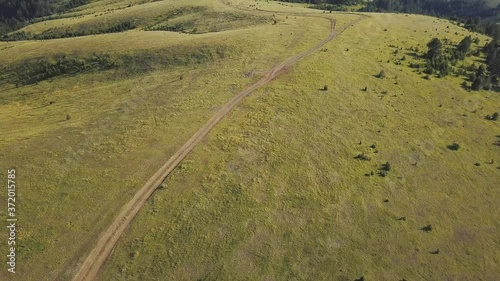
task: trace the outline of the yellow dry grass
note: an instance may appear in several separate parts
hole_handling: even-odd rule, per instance
[[[499,123],[485,120],[484,115],[499,111],[499,95],[485,91],[470,93],[459,87],[464,78],[454,77],[426,80],[406,65],[419,59],[411,57],[410,47],[423,48],[432,37],[447,38],[456,43],[470,32],[450,23],[430,17],[407,15],[369,14],[368,18],[349,28],[320,51],[300,62],[277,80],[253,94],[235,111],[231,113],[167,180],[164,187],[155,194],[118,245],[101,280],[353,280],[362,276],[369,280],[498,279],[498,225],[499,147],[492,144],[500,132]],[[194,53],[201,48],[225,47],[225,55],[206,62],[175,65],[153,65],[149,72],[129,74],[114,70],[59,77],[24,87],[2,86],[0,100],[0,170],[16,167],[18,173],[19,253],[18,273],[14,277],[0,271],[0,280],[69,280],[95,240],[139,187],[227,100],[256,80],[274,65],[322,40],[330,30],[328,20],[299,16],[302,12],[334,17],[341,26],[358,16],[350,14],[325,14],[299,5],[233,0],[235,6],[298,13],[291,15],[276,13],[277,24],[234,25],[232,30],[202,34],[182,34],[170,32],[134,30],[130,32],[41,41],[0,42],[0,63],[11,66],[32,59],[62,54],[84,57],[97,53],[136,56],[160,56],[167,50]],[[174,5],[202,5],[218,11],[273,17],[272,13],[236,10],[214,1],[161,1],[120,9],[133,1],[96,1],[77,10],[85,18],[53,20],[25,27],[39,33],[49,26],[76,26],[87,20],[93,24],[102,20],[127,19],[132,15],[145,19]],[[393,165],[387,177],[377,177],[377,169],[387,161]],[[462,146],[457,152],[445,149],[454,140]],[[370,155],[371,161],[353,159],[359,153]],[[6,232],[0,232],[0,248],[5,249]],[[373,77],[382,69],[388,74],[384,80]],[[419,230],[428,223],[434,227],[430,234]],[[407,59],[401,66],[393,63],[405,54]],[[91,18],[109,9],[117,11]],[[440,249],[438,256],[428,253]],[[329,91],[319,91],[326,84]]]
[[[498,111],[499,96],[492,92],[469,93],[459,87],[462,78],[424,79],[406,65],[396,65],[393,45],[405,48],[397,57],[403,56],[409,47],[426,44],[433,36],[446,37],[456,42],[469,33],[445,21],[421,16],[370,14],[370,18],[349,29],[326,47],[327,52],[318,52],[297,65],[293,70],[247,99],[239,109],[232,113],[165,183],[165,187],[156,193],[117,248],[102,278],[108,280],[160,279],[165,280],[353,280],[363,276],[368,280],[498,279],[498,208],[498,146],[492,145],[500,129],[498,124],[484,119],[485,114]],[[393,165],[387,177],[377,177],[377,171],[385,161]],[[458,151],[450,151],[445,147],[455,140],[463,147]],[[354,159],[360,152],[371,156],[371,162]],[[384,80],[373,77],[382,69],[388,74]],[[434,228],[429,234],[419,229],[429,224]],[[326,83],[329,91],[319,91]]]

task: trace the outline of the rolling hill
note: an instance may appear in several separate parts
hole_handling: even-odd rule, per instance
[[[236,96],[264,78],[273,69],[280,69],[232,109],[166,178],[124,232],[106,263],[99,269],[99,280],[499,280],[499,247],[500,123],[485,117],[500,111],[500,96],[493,90],[470,91],[470,77],[487,58],[481,48],[492,38],[469,31],[451,21],[423,15],[376,13],[330,13],[291,3],[239,0],[138,1],[100,0],[38,20],[8,35],[14,41],[0,42],[0,170],[17,169],[17,274],[0,271],[0,280],[72,280],[100,238],[138,191],[200,128]],[[476,39],[466,57],[451,67],[452,75],[425,74],[422,68],[430,39],[441,38],[444,50],[455,48],[466,35]],[[7,249],[7,231],[1,231],[0,249]],[[306,51],[299,61],[287,61]],[[0,200],[6,202],[7,194],[0,193]],[[5,217],[7,208],[0,208],[0,215]],[[329,39],[332,20],[335,28]]]

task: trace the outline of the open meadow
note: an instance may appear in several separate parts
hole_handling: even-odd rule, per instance
[[[246,98],[188,155],[150,198],[118,243],[99,275],[100,280],[500,280],[500,123],[484,117],[500,110],[500,95],[494,91],[470,91],[462,86],[465,76],[427,77],[409,64],[419,63],[429,41],[436,36],[452,47],[468,35],[479,40],[471,48],[478,51],[490,38],[469,31],[445,19],[416,15],[372,13],[324,13],[298,4],[246,0],[127,1],[97,0],[64,14],[48,17],[21,29],[23,39],[0,43],[0,170],[17,169],[18,267],[15,275],[1,269],[0,280],[71,280],[98,238],[137,191],[212,115],[234,96],[262,78],[273,67],[319,43],[329,35],[331,17],[339,29],[359,20],[319,49],[284,71],[281,75]],[[461,66],[481,65],[484,55],[466,57]],[[0,249],[7,249],[7,231],[0,232]],[[0,216],[6,217],[6,208],[1,207]],[[0,201],[6,202],[6,194],[0,193]],[[9,34],[15,39],[20,30]]]

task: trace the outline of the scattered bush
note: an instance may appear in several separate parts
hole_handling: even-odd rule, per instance
[[[362,153],[358,154],[356,157],[355,155],[355,159],[363,160],[366,161],[370,161],[371,159],[372,158],[368,155],[364,153]]]
[[[429,224],[421,228],[422,231],[427,232],[427,233],[432,231],[433,230],[432,225]]]
[[[388,172],[384,170],[379,170],[378,175],[382,177],[386,177],[388,174]]]
[[[459,150],[460,146],[458,143],[454,142],[446,147],[450,150],[456,151]]]
[[[381,168],[379,168],[378,175],[382,177],[386,177],[388,174],[388,173],[391,169],[391,164],[389,162],[385,162],[387,163],[381,165]]]
[[[500,113],[496,112],[491,115],[487,115],[486,118],[487,120],[496,121],[498,120],[499,114]]]
[[[381,170],[387,171],[387,172],[391,170],[391,164],[388,162],[386,162],[386,163],[382,165]]]
[[[411,63],[410,62],[409,67],[419,69],[421,66],[421,64],[417,63]]]
[[[376,76],[377,78],[381,78],[382,79],[386,77],[385,71],[383,70],[381,70]]]
[[[495,144],[493,145],[500,146],[500,135],[495,136],[497,137],[496,141],[492,144]]]

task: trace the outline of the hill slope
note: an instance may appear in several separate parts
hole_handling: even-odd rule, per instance
[[[206,143],[197,149],[165,183],[165,187],[156,193],[117,248],[102,278],[106,280],[164,279],[169,280],[219,279],[224,280],[354,280],[363,276],[368,280],[499,279],[497,254],[498,250],[498,189],[498,146],[494,145],[500,129],[497,122],[485,120],[484,115],[499,110],[499,96],[492,92],[469,93],[459,87],[461,80],[454,77],[426,80],[405,65],[393,63],[411,47],[424,45],[431,37],[446,37],[456,42],[469,33],[445,21],[423,16],[370,14],[370,18],[352,27],[318,53],[295,66],[290,72],[251,97],[213,132]],[[455,141],[462,147],[456,152],[446,147]],[[374,76],[382,69],[388,74],[383,80]],[[391,167],[385,177],[377,176],[386,168],[387,161]],[[404,51],[394,55],[394,45]],[[261,8],[279,9],[275,4]],[[356,159],[363,152],[365,161]],[[325,83],[328,91],[320,91]]]
[[[102,274],[101,280],[230,280],[253,279],[353,280],[364,276],[366,280],[498,279],[499,211],[499,123],[484,118],[500,109],[499,95],[491,91],[468,92],[461,87],[464,77],[426,78],[408,64],[418,63],[428,41],[434,37],[449,39],[451,46],[467,35],[480,38],[481,45],[489,39],[442,20],[424,16],[385,14],[370,15],[245,100],[189,155],[151,198],[118,245]],[[171,0],[148,3],[129,1],[95,1],[69,14],[25,27],[26,32],[62,34],[88,26],[114,25],[132,19],[138,24],[127,31],[46,40],[0,42],[1,79],[0,112],[0,151],[2,172],[15,166],[19,175],[18,273],[14,276],[0,271],[1,280],[70,280],[100,234],[148,178],[229,99],[259,79],[276,64],[315,45],[329,33],[329,21],[300,14],[305,12],[334,18],[340,27],[359,16],[351,14],[326,14],[297,5],[237,0],[229,6],[210,0],[181,2]],[[185,28],[178,32],[144,29],[177,25]],[[482,58],[471,56],[463,64],[481,63]],[[199,13],[211,15],[205,22],[194,20]],[[6,232],[1,232],[1,248],[6,248]],[[461,147],[455,151],[446,147],[455,142]],[[262,12],[258,10],[282,11],[287,14]],[[375,77],[383,69],[386,78]]]

